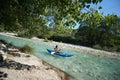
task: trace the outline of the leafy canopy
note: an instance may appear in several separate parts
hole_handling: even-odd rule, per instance
[[[34,26],[39,24],[40,26],[44,26],[42,25],[46,24],[45,18],[39,17],[42,16],[54,16],[55,25],[60,25],[63,18],[66,20],[64,24],[64,26],[68,26],[72,24],[75,24],[75,21],[78,21],[81,13],[81,11],[84,7],[88,7],[90,4],[91,3],[98,4],[96,3],[103,1],[101,0],[0,0],[0,25],[4,26],[4,29],[10,31],[19,31],[25,29],[27,32],[26,28],[30,29]]]

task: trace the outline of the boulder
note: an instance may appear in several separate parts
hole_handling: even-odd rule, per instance
[[[7,53],[3,52],[5,51],[0,50],[0,59],[1,61],[6,59],[7,57]]]
[[[2,62],[3,61],[3,57],[0,53],[0,62]]]
[[[1,43],[0,44],[0,49],[2,50],[8,47],[5,46],[7,45],[5,45]]]

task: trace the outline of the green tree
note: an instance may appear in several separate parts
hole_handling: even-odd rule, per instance
[[[94,13],[94,11],[91,13],[86,13],[82,15],[86,17],[85,19],[84,17],[83,24],[85,26],[80,26],[77,33],[75,35],[76,37],[79,41],[79,43],[86,46],[95,47],[96,45],[100,47],[99,48],[111,51],[119,51],[120,45],[119,41],[120,35],[120,31],[119,18],[115,15],[114,14],[110,15],[104,16],[101,14],[99,14],[96,10]]]
[[[57,23],[54,24],[59,25],[61,22],[63,18],[67,19],[67,23],[68,22],[72,22],[70,24],[73,22],[74,24],[74,20],[79,20],[78,19],[79,14],[80,16],[80,11],[85,7],[89,5],[87,4],[93,3],[97,3],[103,1],[101,0],[83,0],[85,1],[77,0],[56,0],[58,1],[52,0],[43,0],[45,1],[39,0],[0,0],[0,24],[4,24],[5,30],[10,31],[14,31],[12,30],[16,31],[16,30],[18,31],[22,29],[31,27],[35,26],[32,24],[37,23],[33,20],[36,18],[40,16],[40,15],[47,16],[54,16]],[[68,17],[69,14],[69,17],[71,17],[71,18],[69,18]],[[71,21],[71,19],[72,18],[73,20]],[[59,22],[60,20],[60,23]]]

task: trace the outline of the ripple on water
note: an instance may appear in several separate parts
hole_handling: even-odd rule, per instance
[[[90,54],[86,54],[85,52],[77,51],[72,48],[67,48],[67,46],[63,49],[62,50],[67,53],[71,53],[75,55],[72,57],[67,57],[67,58],[54,55],[50,55],[47,51],[46,49],[49,48],[53,49],[55,44],[51,44],[46,42],[38,41],[31,40],[22,38],[17,38],[6,36],[0,35],[0,39],[2,39],[8,42],[9,43],[11,43],[16,46],[21,47],[25,45],[25,44],[29,44],[28,45],[34,48],[34,54],[48,63],[64,71],[70,75],[74,77],[74,80],[120,80],[120,61],[119,59],[115,59],[99,56],[94,55]]]

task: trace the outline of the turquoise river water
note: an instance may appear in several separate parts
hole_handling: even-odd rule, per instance
[[[23,47],[24,45],[28,45],[34,48],[34,55],[40,58],[46,62],[60,69],[65,72],[71,76],[73,77],[69,79],[72,80],[120,80],[120,59],[106,58],[108,57],[97,56],[92,54],[88,54],[78,51],[74,50],[71,48],[66,48],[62,50],[67,53],[71,53],[75,56],[69,57],[61,57],[56,55],[52,55],[48,53],[46,49],[48,48],[51,49],[56,45],[52,44],[51,44],[47,42],[40,41],[28,39],[15,37],[5,36],[7,35],[1,35],[0,33],[0,40],[4,40],[8,43],[10,43],[14,45],[15,46],[19,47]]]

